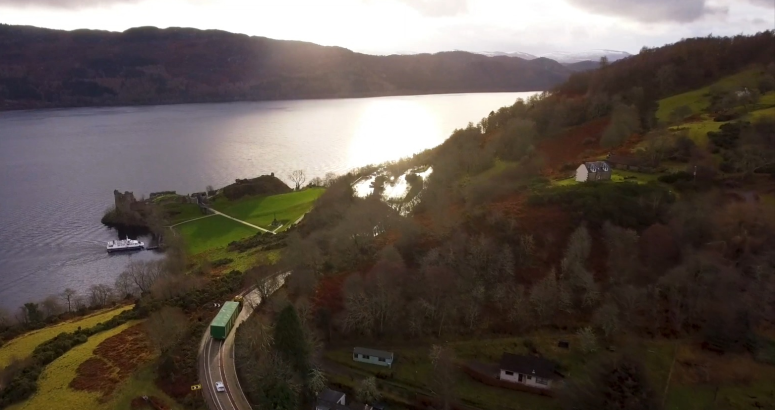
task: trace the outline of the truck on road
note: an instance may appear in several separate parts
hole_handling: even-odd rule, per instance
[[[212,338],[222,340],[226,339],[232,328],[240,311],[241,303],[232,301],[225,302],[216,316],[212,321],[210,325],[210,333]]]

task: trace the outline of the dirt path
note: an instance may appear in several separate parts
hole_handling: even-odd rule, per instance
[[[215,216],[215,214],[210,214],[204,216],[191,219],[172,225],[168,226],[168,228],[172,228],[186,223],[195,221],[213,216]]]
[[[265,229],[247,222],[230,216],[216,210],[212,208],[206,208],[211,211],[216,215],[220,215],[227,218],[253,228],[267,233],[275,234],[275,232]]]

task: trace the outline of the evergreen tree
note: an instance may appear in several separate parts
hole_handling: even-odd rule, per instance
[[[274,348],[281,358],[285,361],[305,380],[309,374],[310,368],[310,353],[306,343],[304,333],[298,315],[294,306],[290,304],[282,309],[277,317],[274,329]]]

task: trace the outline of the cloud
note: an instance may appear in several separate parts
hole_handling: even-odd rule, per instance
[[[142,0],[0,0],[0,6],[8,6],[17,8],[34,7],[68,9],[78,9],[116,5],[117,4],[137,3]]]
[[[775,1],[771,0],[748,0],[750,3],[761,7],[770,8],[775,8]]]
[[[396,0],[414,9],[424,16],[433,17],[455,16],[456,15],[466,13],[468,10],[468,0]]]
[[[705,15],[720,14],[727,14],[728,8],[717,8],[708,6],[705,0],[568,0],[569,3],[587,11],[594,13],[621,17],[636,21],[649,23],[658,22],[689,22],[697,20]],[[770,0],[748,0],[762,3]]]

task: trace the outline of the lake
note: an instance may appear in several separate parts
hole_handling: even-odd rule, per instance
[[[349,99],[309,100],[131,107],[63,109],[0,113],[0,308],[15,309],[26,301],[37,301],[70,287],[82,292],[95,283],[111,284],[130,260],[160,257],[150,250],[129,255],[107,255],[104,244],[118,235],[100,224],[102,213],[113,204],[113,190],[133,191],[138,198],[155,191],[175,190],[179,193],[203,191],[207,185],[223,186],[239,179],[272,173],[289,183],[287,176],[294,169],[305,169],[308,180],[331,171],[340,174],[357,167],[398,159],[442,143],[455,128],[465,127],[469,121],[476,123],[491,111],[536,93],[483,93]]]

